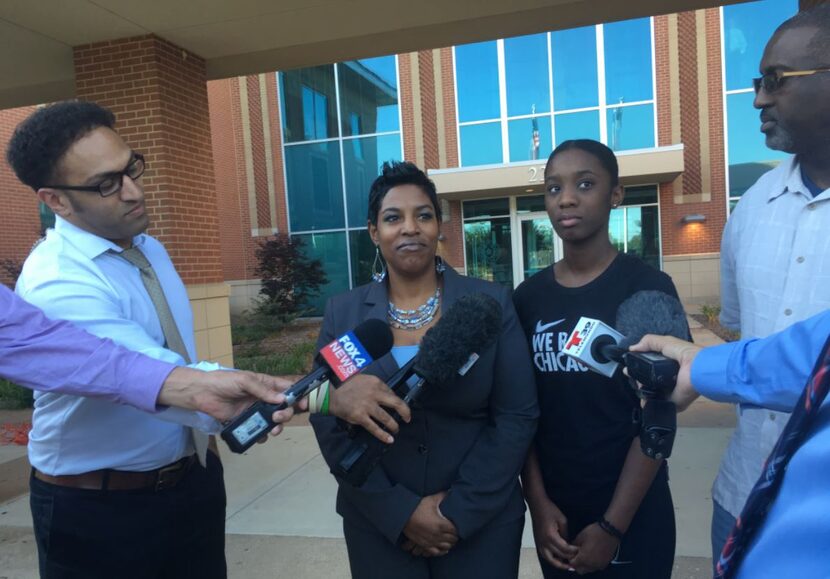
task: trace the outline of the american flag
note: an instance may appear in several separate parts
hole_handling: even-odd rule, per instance
[[[534,116],[532,119],[532,132],[530,152],[531,153],[530,158],[533,160],[537,160],[539,157],[540,139],[540,135],[538,123],[538,119]]]

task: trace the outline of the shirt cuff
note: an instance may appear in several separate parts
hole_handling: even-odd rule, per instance
[[[125,383],[120,392],[121,402],[147,412],[154,413],[160,410],[157,405],[157,399],[165,381],[176,366],[171,364],[143,356],[137,355],[133,367],[125,370],[123,377]]]
[[[736,348],[741,346],[741,342],[733,342],[704,349],[699,352],[692,365],[691,372],[691,381],[694,388],[702,395],[712,400],[722,402],[737,402],[728,382],[729,361]]]

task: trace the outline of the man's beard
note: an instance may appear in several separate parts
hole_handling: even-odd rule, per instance
[[[788,153],[795,153],[796,145],[791,133],[779,123],[776,123],[773,129],[765,134],[766,140],[766,145],[769,149],[781,151]]]

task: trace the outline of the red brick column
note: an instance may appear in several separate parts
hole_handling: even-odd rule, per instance
[[[131,146],[145,155],[149,165],[142,182],[147,194],[151,223],[149,232],[164,243],[185,283],[189,285],[223,281],[220,257],[217,205],[204,60],[166,41],[152,35],[81,46],[74,48],[77,96],[107,106],[116,114],[118,131]]]

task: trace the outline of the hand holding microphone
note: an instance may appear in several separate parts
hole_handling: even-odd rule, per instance
[[[691,382],[691,367],[697,355],[702,348],[691,343],[671,336],[649,335],[644,336],[638,343],[631,346],[631,351],[644,352],[658,352],[667,357],[677,361],[680,366],[676,386],[669,399],[677,405],[677,410],[681,412],[688,408],[691,403],[700,396]]]
[[[351,378],[336,390],[330,390],[329,413],[353,425],[362,427],[376,438],[388,444],[394,443],[393,434],[398,433],[399,427],[396,416],[400,417],[405,422],[409,422],[411,416],[409,407],[378,377],[365,374],[360,374]]]
[[[366,368],[376,359],[385,355],[391,350],[393,339],[390,328],[382,320],[370,319],[363,322],[352,331],[345,334],[322,348],[315,359],[320,366],[311,373],[298,381],[284,392],[285,401],[279,405],[261,401],[252,405],[244,412],[228,423],[223,429],[221,435],[233,452],[240,453],[244,452],[266,433],[276,426],[273,416],[275,412],[288,408],[325,382],[329,381],[336,386]]]
[[[392,376],[387,383],[390,389],[407,404],[417,399],[427,384],[432,388],[449,387],[457,376],[466,374],[479,357],[479,353],[497,338],[501,328],[502,318],[501,306],[495,299],[484,294],[470,294],[459,299],[422,338],[419,353]],[[356,434],[353,442],[332,470],[335,475],[354,486],[361,487],[388,448],[367,432],[360,428]]]
[[[641,384],[637,394],[646,400],[642,413],[641,448],[647,456],[657,459],[668,458],[671,452],[676,431],[676,406],[668,399],[674,389],[680,367],[677,361],[656,352],[631,351],[630,346],[648,333],[687,338],[688,334],[685,312],[679,301],[663,292],[651,290],[636,292],[618,307],[616,325],[619,332],[600,321],[587,318],[580,319],[565,346],[564,353],[584,364],[594,371],[609,377],[613,376],[620,365],[624,365],[629,376]]]

